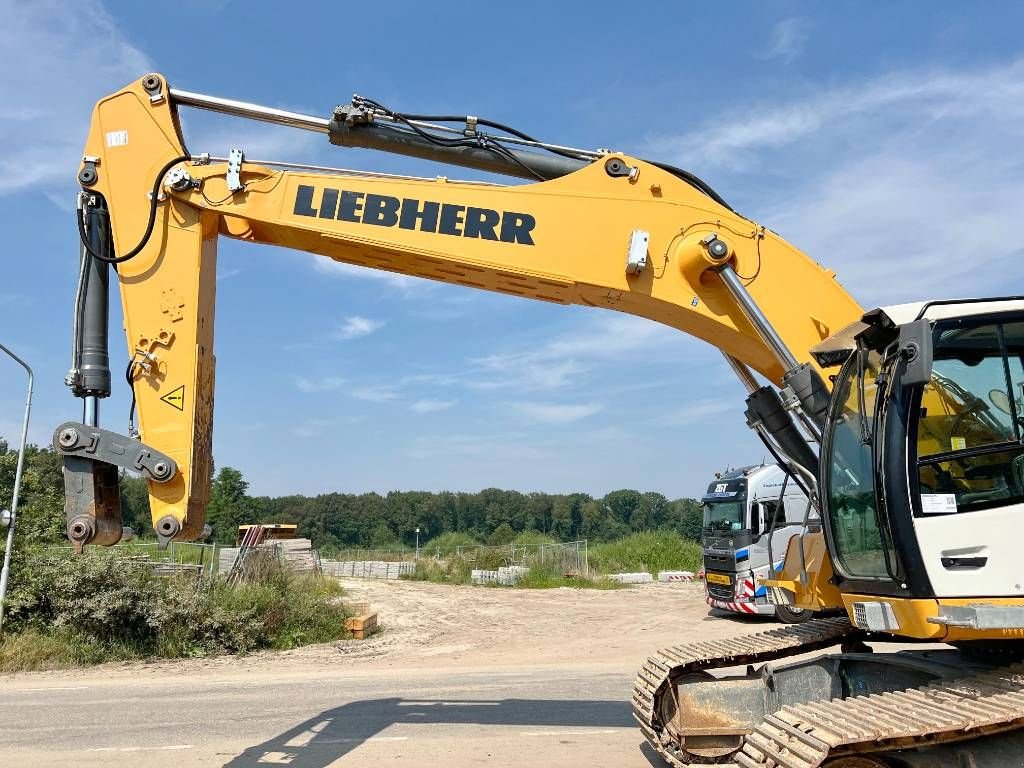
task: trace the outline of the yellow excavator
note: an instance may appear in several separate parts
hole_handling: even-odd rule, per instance
[[[707,341],[721,351],[748,391],[745,419],[817,510],[765,586],[774,603],[819,616],[806,622],[736,639],[683,644],[654,653],[637,675],[632,701],[635,717],[648,744],[672,766],[905,768],[1021,765],[1024,711],[1024,580],[1016,535],[1024,509],[1024,297],[942,300],[863,311],[827,270],[765,228],[736,212],[705,182],[684,170],[609,150],[589,151],[541,141],[500,123],[473,116],[407,114],[358,95],[321,118],[171,88],[164,77],[151,73],[97,103],[77,179],[81,186],[76,217],[82,246],[69,386],[83,401],[83,420],[62,424],[53,436],[65,466],[67,533],[74,546],[115,544],[123,534],[116,487],[119,469],[138,471],[148,478],[154,528],[161,542],[193,539],[202,532],[210,478],[214,391],[215,248],[221,236],[309,251],[340,262],[562,304],[574,303],[642,316]],[[177,116],[182,106],[323,133],[333,145],[383,150],[525,180],[510,185],[407,176],[252,159],[238,146],[220,157],[187,150]],[[112,391],[107,329],[110,268],[119,283],[129,354],[124,375],[134,397],[127,435],[100,428],[99,402]],[[905,650],[878,651],[894,641]]]

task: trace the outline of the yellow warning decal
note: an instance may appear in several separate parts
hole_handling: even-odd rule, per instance
[[[183,411],[185,385],[181,385],[159,399],[164,402],[167,403],[180,411]]]

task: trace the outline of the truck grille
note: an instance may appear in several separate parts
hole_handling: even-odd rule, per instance
[[[734,600],[734,591],[732,585],[718,585],[709,583],[707,586],[708,593],[712,598],[728,602]]]

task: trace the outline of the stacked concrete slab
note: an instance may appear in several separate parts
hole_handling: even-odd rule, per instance
[[[529,572],[530,568],[522,566],[511,566],[507,567],[500,567],[494,570],[475,569],[471,571],[471,580],[473,584],[488,584],[495,583],[507,586],[511,586],[515,584],[524,576]]]
[[[650,573],[644,572],[639,573],[631,573],[611,574],[606,577],[612,581],[624,584],[640,584],[653,583],[654,579]]]
[[[368,578],[396,580],[403,576],[410,575],[415,572],[415,563],[409,562],[363,561],[326,561],[321,561],[321,567],[324,573],[332,576],[352,578]]]

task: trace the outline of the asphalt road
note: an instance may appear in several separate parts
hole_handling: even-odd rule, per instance
[[[49,679],[7,678],[0,689],[0,764],[7,766],[229,766],[233,768],[280,765],[302,768],[355,765],[443,765],[447,768],[476,765],[541,766],[661,766],[640,750],[641,737],[632,723],[628,705],[632,676],[585,669],[578,665],[567,671],[549,667],[474,670],[453,668],[414,673],[380,670],[352,673],[340,667],[276,675],[272,669],[231,675],[88,678]]]

